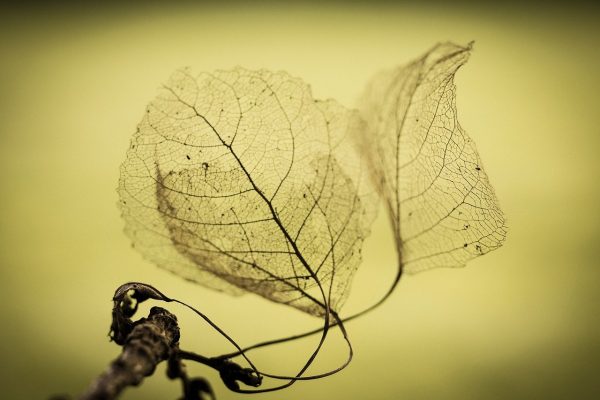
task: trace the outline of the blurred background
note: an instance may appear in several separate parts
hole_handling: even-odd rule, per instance
[[[152,266],[130,247],[116,204],[118,169],[144,108],[174,69],[187,65],[198,71],[236,67],[282,69],[311,83],[316,98],[332,97],[351,107],[374,72],[410,61],[439,41],[476,42],[473,56],[456,76],[459,121],[477,144],[486,169],[508,219],[509,236],[505,246],[459,270],[435,270],[404,278],[393,297],[377,311],[347,325],[356,353],[351,366],[333,377],[297,384],[284,391],[254,397],[264,399],[552,399],[600,397],[600,272],[599,153],[598,108],[600,31],[597,10],[581,2],[558,5],[498,3],[493,6],[461,3],[329,3],[324,1],[286,5],[270,2],[217,5],[163,2],[129,5],[84,6],[63,4],[0,10],[0,203],[1,397],[7,399],[44,399],[59,393],[78,394],[121,350],[108,340],[112,293],[126,281],[143,281],[201,309],[243,345],[317,327],[319,320],[250,294],[237,299],[209,291]],[[380,213],[344,313],[363,308],[382,295],[394,274],[394,248],[385,215]],[[252,353],[261,369],[278,373],[296,373],[318,341],[312,338]],[[172,307],[182,325],[182,347],[208,356],[232,350],[226,342],[184,308]],[[179,385],[166,379],[163,366],[139,388],[127,390],[123,399],[173,399],[179,397]],[[344,361],[345,351],[339,334],[333,334],[312,372],[324,371]],[[209,378],[220,400],[244,398],[225,389],[214,371],[190,365],[191,373]]]

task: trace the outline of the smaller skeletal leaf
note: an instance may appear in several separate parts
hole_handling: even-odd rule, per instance
[[[357,112],[349,111],[333,101],[319,101],[312,98],[309,85],[282,72],[237,70],[195,75],[188,70],[177,71],[149,106],[133,138],[121,171],[119,190],[122,214],[126,222],[126,231],[139,251],[157,265],[204,286],[234,294],[253,292],[273,301],[289,305],[314,315],[324,315],[326,307],[338,311],[347,296],[353,275],[360,262],[360,250],[374,216],[377,201],[359,154],[353,150],[351,138],[356,130],[364,128]]]
[[[437,267],[462,267],[468,260],[500,247],[506,236],[505,218],[499,207],[494,191],[484,171],[475,145],[458,123],[455,99],[454,74],[469,58],[471,46],[461,47],[449,42],[434,47],[420,58],[407,65],[380,74],[368,85],[360,111],[370,127],[359,139],[369,155],[372,175],[384,200],[393,224],[401,263],[400,268],[409,273]]]

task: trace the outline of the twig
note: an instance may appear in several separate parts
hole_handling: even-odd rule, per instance
[[[128,386],[138,386],[146,376],[150,376],[154,371],[158,363],[170,359],[178,348],[179,334],[179,329],[175,315],[160,307],[152,307],[147,319],[142,319],[136,323],[131,331],[126,337],[122,352],[118,358],[112,362],[107,371],[102,374],[90,385],[88,389],[79,399],[84,400],[107,400],[114,399]]]
[[[183,360],[188,360],[204,364],[219,371],[221,378],[226,386],[233,391],[240,391],[239,382],[256,387],[260,386],[262,378],[254,369],[244,368],[226,358],[208,358],[191,352],[179,350],[180,333],[176,316],[161,307],[152,307],[148,316],[135,322],[131,319],[138,309],[139,304],[149,299],[168,302],[176,301],[167,297],[151,286],[143,283],[131,282],[120,286],[113,297],[112,321],[109,335],[111,340],[122,347],[122,354],[111,363],[108,369],[92,382],[86,392],[78,400],[115,400],[126,387],[139,385],[145,377],[152,375],[157,364],[168,359],[167,374],[169,379],[180,379],[182,384],[183,400],[196,400],[215,399],[214,393],[208,381],[202,377],[189,378]],[[54,396],[52,400],[69,400],[69,396]]]

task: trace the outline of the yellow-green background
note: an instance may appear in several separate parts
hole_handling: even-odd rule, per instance
[[[274,399],[533,399],[599,398],[600,394],[599,187],[599,13],[584,4],[518,6],[436,3],[412,6],[377,3],[362,6],[313,2],[297,6],[237,3],[231,6],[175,5],[167,2],[151,5],[91,7],[67,6],[2,10],[0,29],[0,301],[0,397],[8,399],[44,399],[55,393],[79,393],[118,353],[119,348],[107,340],[113,289],[129,280],[145,281],[202,309],[243,345],[316,326],[316,319],[249,294],[239,299],[213,293],[149,265],[129,246],[116,205],[118,168],[144,107],[175,68],[190,65],[197,71],[234,67],[283,69],[310,82],[316,97],[333,97],[351,107],[368,78],[377,70],[409,61],[439,41],[476,42],[473,57],[457,76],[459,120],[478,145],[486,169],[508,218],[509,236],[505,246],[459,270],[437,270],[405,278],[393,297],[373,314],[347,325],[357,353],[351,366],[334,377],[298,384],[285,391],[256,397]],[[394,273],[394,253],[385,218],[378,219],[346,312],[377,299]],[[230,349],[227,344],[184,309],[174,308],[182,322],[182,346],[210,356]],[[315,344],[315,338],[289,347],[282,346],[255,355],[261,369],[293,373]],[[127,390],[125,399],[174,399],[179,395],[177,384],[167,381],[162,368],[140,388]],[[335,365],[344,358],[339,336],[335,335],[313,372]],[[226,390],[214,372],[192,367],[192,373],[209,377],[220,399],[243,398]]]

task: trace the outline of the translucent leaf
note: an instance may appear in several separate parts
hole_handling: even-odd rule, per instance
[[[368,86],[361,110],[370,128],[360,139],[370,155],[370,166],[393,223],[402,268],[408,272],[416,272],[436,267],[462,267],[468,260],[500,247],[506,235],[505,220],[474,144],[458,123],[456,110],[454,74],[468,59],[471,47],[461,47],[448,42],[436,46],[419,59],[407,65],[378,75]]]
[[[315,315],[324,315],[326,306],[338,311],[346,298],[353,275],[361,260],[360,250],[374,216],[376,199],[359,155],[352,148],[350,136],[363,127],[359,116],[332,101],[315,101],[307,84],[282,72],[254,71],[238,69],[194,76],[187,70],[177,71],[149,105],[134,137],[122,167],[119,187],[120,203],[128,234],[139,251],[156,264],[186,278],[211,288],[235,294],[251,291],[273,301],[286,304]],[[325,296],[319,291],[319,282],[325,289]]]

